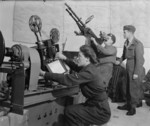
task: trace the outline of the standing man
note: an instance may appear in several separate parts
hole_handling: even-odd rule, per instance
[[[119,62],[118,60],[118,64],[122,62],[123,60],[127,59],[126,67],[128,75],[127,80],[127,103],[123,106],[118,106],[118,109],[123,110],[128,110],[127,115],[132,115],[136,114],[136,107],[141,107],[142,105],[142,98],[143,94],[141,86],[141,83],[145,73],[144,72],[143,63],[144,65],[144,56],[143,58],[144,53],[144,49],[143,45],[139,40],[134,37],[134,33],[136,30],[137,29],[133,26],[131,25],[127,25],[123,27],[124,35],[124,37],[126,40],[124,44],[123,54],[120,60]]]

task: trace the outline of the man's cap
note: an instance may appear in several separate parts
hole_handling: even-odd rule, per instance
[[[109,36],[110,36],[113,42],[113,45],[116,41],[116,38],[114,34],[110,33],[106,35]]]
[[[125,25],[123,28],[123,30],[127,30],[133,33],[137,30],[136,29],[133,25]]]

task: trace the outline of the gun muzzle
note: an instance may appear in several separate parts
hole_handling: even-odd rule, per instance
[[[71,7],[66,3],[65,4],[70,10]]]

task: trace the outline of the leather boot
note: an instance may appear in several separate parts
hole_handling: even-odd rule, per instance
[[[137,108],[142,107],[142,101],[138,104],[137,104],[136,108],[137,106]]]
[[[126,104],[122,106],[118,106],[117,109],[122,110],[130,110],[130,106]]]
[[[126,115],[131,116],[135,114],[136,114],[136,109],[135,108],[131,108],[126,114]]]

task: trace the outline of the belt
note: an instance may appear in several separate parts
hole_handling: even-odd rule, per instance
[[[87,101],[97,102],[101,102],[107,99],[108,97],[106,92],[102,92],[104,93],[100,93],[98,96],[92,97],[87,99]]]
[[[93,100],[89,99],[84,103],[89,106],[94,106],[98,105],[98,104],[103,102],[107,100],[108,99],[98,100]]]
[[[132,60],[136,58],[133,57],[129,57],[131,58],[127,58],[127,60]]]

